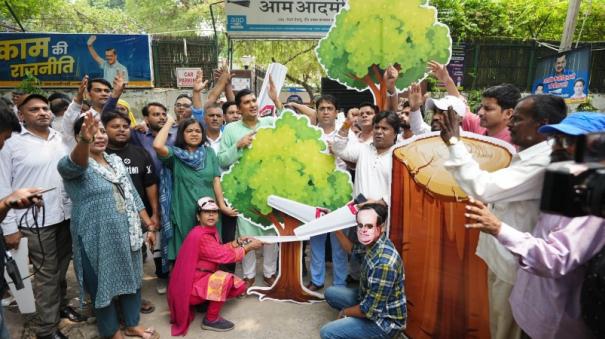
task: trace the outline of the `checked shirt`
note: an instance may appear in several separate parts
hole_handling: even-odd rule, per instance
[[[370,248],[360,244],[356,244],[353,249],[353,253],[357,255],[364,255],[361,267],[359,298],[361,311],[386,332],[405,328],[407,313],[404,287],[405,275],[402,260],[391,241],[383,234],[375,244]]]

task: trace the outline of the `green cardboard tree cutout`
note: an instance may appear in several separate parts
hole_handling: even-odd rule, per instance
[[[401,71],[395,86],[400,90],[407,88],[412,82],[419,81],[427,76],[426,65],[428,61],[435,60],[443,64],[447,64],[451,55],[451,40],[448,26],[437,22],[437,9],[427,5],[427,0],[348,0],[348,6],[340,10],[328,35],[321,40],[316,50],[316,54],[320,63],[330,78],[350,88],[361,90],[370,89],[378,106],[384,108],[386,89],[382,75],[384,69],[392,64]]]
[[[293,111],[286,110],[276,122],[274,128],[259,129],[251,148],[245,150],[239,161],[232,166],[230,171],[223,176],[222,182],[225,198],[244,216],[262,228],[273,227],[280,236],[294,236],[293,230],[301,225],[300,221],[267,205],[268,195],[275,195],[313,206],[335,209],[344,205],[352,199],[352,190],[349,173],[336,169],[334,157],[326,153],[327,145],[321,139],[321,132],[318,128],[312,127],[306,117],[296,116]],[[261,300],[265,298],[301,302],[320,300],[320,296],[305,289],[302,283],[302,242],[280,242],[280,271],[276,281],[271,288],[255,287],[248,291],[261,295]]]

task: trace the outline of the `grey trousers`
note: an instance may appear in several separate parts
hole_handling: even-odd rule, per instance
[[[60,310],[67,305],[66,293],[67,289],[66,273],[72,256],[72,245],[69,219],[60,223],[39,229],[39,239],[37,229],[20,229],[23,236],[28,238],[28,242],[30,261],[33,265],[35,274],[32,282],[36,308],[36,313],[24,315],[32,331],[40,336],[52,334],[56,330],[60,320]]]

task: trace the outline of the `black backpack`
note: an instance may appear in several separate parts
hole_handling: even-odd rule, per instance
[[[583,282],[580,301],[581,305],[582,316],[586,324],[592,332],[598,338],[605,338],[605,247],[600,252],[591,259],[587,264],[587,269],[584,282]]]

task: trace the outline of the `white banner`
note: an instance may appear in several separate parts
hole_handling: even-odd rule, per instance
[[[346,0],[308,0],[304,1],[288,0],[270,0],[266,1],[256,0],[245,1],[239,0],[226,0],[227,30],[230,37],[285,37],[308,38],[321,38],[328,33],[336,15],[347,4]]]
[[[278,94],[281,90],[284,84],[287,72],[287,67],[281,64],[277,63],[271,63],[268,67],[266,73],[258,98],[258,113],[260,117],[271,115],[275,115],[276,111],[276,107],[274,102],[269,96],[269,75],[271,76],[274,84]]]
[[[176,68],[177,87],[182,88],[189,88],[193,87],[193,85],[197,72],[201,70],[201,68]]]

